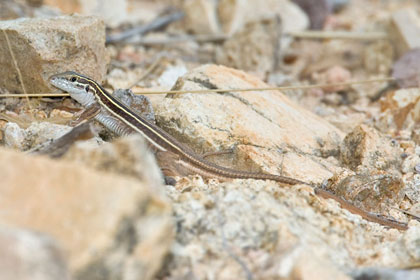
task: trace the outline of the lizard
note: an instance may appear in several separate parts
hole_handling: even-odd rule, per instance
[[[382,216],[371,213],[357,207],[345,200],[326,190],[309,183],[293,178],[274,174],[242,171],[220,166],[208,161],[180,142],[174,137],[156,125],[150,122],[129,108],[107,91],[99,84],[91,78],[72,71],[52,75],[48,81],[55,87],[69,93],[72,98],[82,105],[85,109],[79,117],[93,118],[118,135],[127,135],[133,133],[138,133],[142,135],[153,150],[159,163],[166,163],[167,166],[160,166],[165,176],[198,174],[205,178],[214,178],[224,181],[235,179],[271,180],[287,186],[302,184],[311,186],[317,196],[327,199],[332,199],[338,202],[341,207],[369,221],[400,230],[406,230],[409,225]]]

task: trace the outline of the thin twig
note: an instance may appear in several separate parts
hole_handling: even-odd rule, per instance
[[[133,43],[146,46],[163,45],[182,43],[190,41],[194,41],[200,43],[212,42],[217,43],[222,42],[229,38],[229,36],[227,35],[181,35],[177,36],[174,36],[162,38],[143,38]]]
[[[67,93],[34,93],[30,94],[0,94],[0,98],[23,98],[40,97],[67,97],[70,95]]]
[[[134,94],[144,95],[163,94],[174,94],[197,93],[210,93],[215,92],[215,93],[238,92],[261,91],[278,91],[291,90],[304,89],[319,88],[335,86],[349,86],[357,84],[362,84],[391,81],[394,81],[395,79],[391,77],[386,78],[382,78],[366,80],[349,82],[344,83],[326,84],[302,85],[295,86],[275,87],[251,88],[233,89],[216,89],[194,90],[174,90],[152,91],[142,91],[134,92]],[[63,93],[56,93],[52,94],[46,93],[36,93],[34,94],[0,94],[0,98],[15,97],[19,98],[26,97],[64,97],[69,96],[69,94]]]
[[[334,31],[310,31],[291,31],[285,34],[296,38],[313,39],[343,39],[366,40],[370,40],[368,41],[374,40],[387,39],[388,35],[383,32],[356,32]]]
[[[147,24],[140,26],[135,27],[117,34],[107,36],[106,43],[113,43],[125,40],[133,36],[138,35],[143,35],[149,32],[162,28],[175,21],[182,19],[184,16],[184,12],[176,12],[171,14],[157,18]]]
[[[272,91],[293,90],[302,89],[321,88],[335,86],[349,86],[357,84],[362,84],[378,82],[383,82],[396,80],[391,77],[389,78],[382,78],[366,80],[332,84],[325,84],[303,85],[294,86],[276,87],[250,88],[236,89],[216,89],[194,90],[183,90],[149,91],[145,91],[133,92],[136,94],[148,95],[149,94],[169,94],[190,93],[210,93],[215,92],[215,93],[238,92],[261,91]]]

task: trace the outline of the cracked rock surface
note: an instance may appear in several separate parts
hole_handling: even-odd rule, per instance
[[[328,160],[318,157],[321,149],[338,150],[340,141],[344,138],[344,133],[326,121],[305,109],[297,105],[279,91],[249,92],[238,93],[233,91],[222,94],[192,94],[172,95],[155,104],[158,124],[171,134],[176,136],[192,147],[202,149],[199,153],[232,148],[236,147],[235,153],[238,157],[230,160],[234,166],[248,170],[262,170],[272,173],[280,173],[306,181],[320,182],[324,179],[330,177],[335,168]],[[265,83],[255,77],[238,70],[216,65],[206,65],[200,67],[180,78],[174,88],[180,90],[192,90],[201,89],[267,87]]]

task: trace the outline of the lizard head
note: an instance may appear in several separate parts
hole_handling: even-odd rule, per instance
[[[89,78],[75,72],[71,71],[65,72],[53,75],[49,78],[49,82],[55,87],[69,93],[71,97],[80,103],[84,106],[88,106],[95,102],[95,92],[96,82]]]

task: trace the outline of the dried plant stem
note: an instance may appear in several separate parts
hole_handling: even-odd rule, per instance
[[[293,31],[286,34],[295,38],[314,39],[342,39],[365,40],[370,40],[368,41],[374,40],[387,39],[388,35],[383,32],[356,32],[334,31]]]
[[[145,95],[160,94],[174,94],[197,93],[195,94],[204,93],[215,93],[238,92],[263,91],[278,91],[291,90],[304,89],[319,88],[341,86],[349,86],[359,84],[377,83],[380,82],[394,81],[395,79],[391,77],[381,78],[365,80],[342,83],[328,84],[301,85],[294,86],[276,87],[251,88],[227,89],[214,89],[192,90],[174,90],[152,91],[137,91],[133,93],[138,94]],[[21,98],[24,97],[64,97],[69,96],[69,94],[63,93],[36,93],[34,94],[4,94],[0,95],[0,98],[13,97]]]

